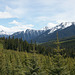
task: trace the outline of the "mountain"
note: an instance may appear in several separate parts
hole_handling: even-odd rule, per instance
[[[0,35],[7,35],[6,29],[7,30],[9,29],[1,25],[0,26]]]
[[[3,36],[8,37],[8,33],[6,32],[6,28],[4,26],[0,25],[0,37],[5,37]]]
[[[75,24],[75,22],[62,22],[62,23],[50,29],[50,32],[48,34],[52,33],[57,30],[61,29],[61,30],[66,28],[70,26]]]
[[[40,30],[42,30],[47,31],[45,30],[52,29],[50,27],[46,26],[45,27]]]
[[[32,40],[36,40],[38,43],[47,42],[53,40],[57,39],[56,38],[56,33],[58,32],[59,33],[59,37],[60,39],[63,38],[74,36],[75,36],[75,22],[66,22],[65,23],[61,23],[61,24],[56,26],[56,27],[51,28],[53,29],[49,29],[46,31],[41,35],[34,39]]]
[[[29,43],[31,40],[35,41],[36,39],[36,42],[40,43],[47,42],[53,40],[57,39],[56,38],[56,34],[58,30],[60,40],[62,38],[64,38],[74,36],[75,36],[75,22],[62,22],[61,24],[54,26],[56,27],[50,28],[52,27],[47,27],[47,26],[43,28],[40,30],[27,29],[26,31],[22,31],[14,33],[11,35],[10,34],[11,37],[14,36],[14,38],[22,38],[23,40],[27,40]],[[4,37],[2,36],[8,37],[7,33],[5,32],[5,28],[1,26],[0,29],[0,37]]]
[[[21,36],[23,40],[25,40],[30,41],[30,40],[35,38],[39,36],[40,35],[46,31],[42,30],[39,30],[27,29],[28,30],[24,31],[17,32],[11,35],[11,37],[14,36],[14,38],[21,38]]]
[[[5,31],[1,30],[0,32],[0,36],[1,35],[7,34]]]
[[[7,37],[8,36],[6,32],[3,30],[1,30],[0,33],[0,37],[5,37],[3,36]]]

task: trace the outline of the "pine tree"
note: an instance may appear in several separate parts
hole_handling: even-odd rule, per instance
[[[35,40],[35,50],[37,50],[37,45]]]
[[[70,75],[75,75],[75,62],[74,61],[75,59],[71,58],[72,57],[68,57],[66,58],[68,67],[67,67],[70,72]]]
[[[5,53],[4,55],[1,51],[0,56],[0,75],[7,75],[6,66]]]
[[[23,51],[26,51],[26,49],[28,53],[28,46],[29,46],[27,41],[25,40],[23,43]]]
[[[8,41],[7,37],[4,41],[3,47],[4,49],[8,49]]]
[[[14,55],[15,59],[14,61],[13,59],[13,66],[14,64],[13,71],[14,73],[12,74],[17,75],[23,75],[23,68],[22,63],[20,59],[18,52],[16,55],[14,53],[15,57]],[[15,61],[16,61],[16,62],[15,63]]]
[[[0,52],[0,75],[2,75],[2,70],[3,64],[2,66],[3,60],[3,54],[4,53]]]
[[[11,75],[12,73],[12,66],[10,62],[10,60],[6,60],[6,67],[7,75]]]
[[[51,62],[53,62],[52,66],[49,71],[49,75],[70,75],[69,72],[68,70],[67,72],[67,66],[65,61],[62,55],[61,56],[61,51],[64,49],[60,49],[60,43],[58,39],[58,32],[57,34],[57,44],[56,42],[57,46],[57,49],[54,50],[53,61]]]
[[[25,67],[28,66],[28,61],[29,63],[28,56],[28,55],[26,51],[25,52],[24,59],[22,63]]]
[[[75,75],[75,63],[70,73],[71,75]]]
[[[28,67],[27,65],[28,69],[28,72],[25,72],[26,75],[38,75],[39,71],[38,63],[38,59],[36,57],[36,52],[34,48],[35,48],[33,45],[33,49],[32,54],[33,54],[31,58],[29,58]]]

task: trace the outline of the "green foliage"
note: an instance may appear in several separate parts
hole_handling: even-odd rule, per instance
[[[74,75],[75,73],[75,59],[69,57],[65,58],[61,55],[57,53],[57,55],[56,53],[53,57],[51,56],[52,57],[48,56],[50,55],[46,56],[38,54],[35,53],[35,56],[34,53],[20,52],[16,51],[6,50],[0,50],[0,75],[25,75],[30,74],[30,75],[32,74],[37,75],[35,74],[40,75],[54,75],[58,74],[59,71],[60,75],[65,75],[62,73],[66,73],[64,74],[69,75],[70,72],[70,75]],[[69,74],[66,74],[67,73]]]
[[[75,58],[68,57],[62,56],[65,55],[65,51],[63,54],[63,49],[61,49],[59,39],[58,41],[58,37],[57,35],[57,40],[56,45],[57,45],[56,49],[53,49],[52,53],[48,51],[46,51],[45,47],[41,47],[41,45],[37,45],[35,41],[35,44],[32,43],[32,41],[30,45],[27,41],[23,41],[22,39],[14,39],[14,37],[12,38],[9,37],[9,39],[5,38],[7,39],[3,38],[4,42],[3,46],[2,47],[3,40],[0,44],[0,75],[75,75]],[[3,49],[3,47],[4,46],[5,49]],[[47,53],[47,55],[44,54]],[[6,50],[9,49],[11,50]],[[15,50],[12,50],[13,49]],[[29,52],[31,53],[28,53]]]
[[[60,46],[60,49],[65,49],[63,50],[63,53],[66,53],[66,56],[65,57],[73,57],[74,58],[75,57],[75,37],[66,38],[66,39],[64,38],[64,39],[60,39],[60,43],[59,46]],[[44,46],[46,48],[46,52],[45,52],[46,54],[50,52],[50,53],[53,53],[53,50],[54,48],[58,47],[56,46],[56,42],[55,41],[50,41],[50,42],[43,43],[39,45]],[[61,44],[61,45],[60,45]]]
[[[29,70],[29,71],[24,74],[28,75],[38,75],[38,69],[39,71],[38,63],[37,58],[36,60],[34,53],[33,55],[29,60],[27,67]]]
[[[3,47],[4,49],[8,49],[9,51],[9,49],[21,52],[23,51],[23,52],[27,51],[25,52],[31,52],[29,51],[33,50],[33,45],[35,45],[35,49],[38,53],[43,54],[45,54],[46,49],[44,48],[46,47],[41,46],[36,44],[36,40],[35,43],[32,43],[32,39],[30,45],[25,39],[23,42],[22,38],[18,39],[19,38],[14,39],[14,37],[10,38],[10,35],[8,39],[6,37],[4,40]]]
[[[64,49],[60,49],[60,45],[59,47],[60,43],[58,37],[58,32],[57,35],[57,42],[56,43],[57,47],[54,51],[53,58],[52,59],[53,65],[52,63],[51,68],[49,68],[48,72],[50,73],[48,74],[55,75],[70,75],[69,71],[67,70],[67,66],[66,61],[65,61],[63,56],[61,55],[61,51]]]

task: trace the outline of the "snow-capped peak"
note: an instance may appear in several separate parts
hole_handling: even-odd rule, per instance
[[[7,34],[5,31],[1,30],[0,33],[0,35],[3,35]]]
[[[63,29],[64,28],[71,26],[73,24],[75,24],[75,22],[63,22],[59,25],[61,25]]]
[[[48,23],[47,26],[46,26],[40,30],[44,30],[45,31],[52,28],[56,26],[57,24],[52,23]]]
[[[6,35],[4,34],[8,35],[9,34],[5,31],[9,29],[1,25],[0,26],[0,35]]]
[[[52,33],[57,30],[60,29],[64,29],[72,25],[75,25],[75,22],[62,22],[62,23],[56,26],[51,29],[50,28],[50,32],[48,34]]]
[[[45,31],[51,28],[47,27],[49,26],[46,26],[40,30],[45,30]]]

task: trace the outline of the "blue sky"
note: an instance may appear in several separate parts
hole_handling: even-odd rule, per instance
[[[75,0],[0,0],[0,26],[2,26],[8,28],[8,33],[11,29],[11,32],[10,33],[23,30],[30,29],[40,29],[44,27],[45,26],[53,27],[54,26],[57,24],[61,23],[62,22],[71,22],[75,21]]]

